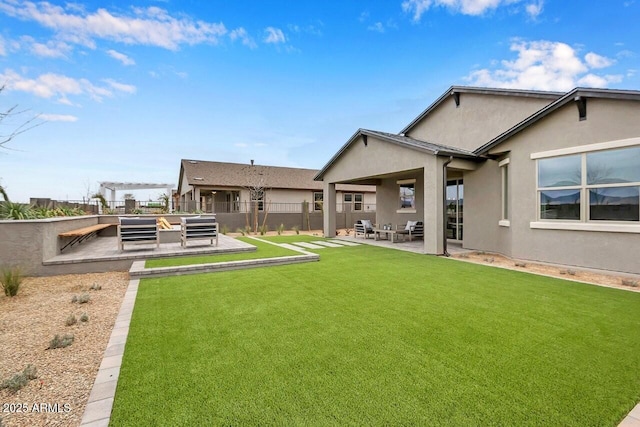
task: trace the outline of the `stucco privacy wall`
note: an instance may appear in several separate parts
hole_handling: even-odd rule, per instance
[[[472,151],[547,105],[552,101],[548,98],[542,98],[519,96],[508,96],[492,94],[460,93],[460,103],[457,108],[453,96],[446,99],[410,130],[406,135],[414,138],[439,144],[451,146]]]
[[[98,216],[88,216],[84,217],[60,218],[41,220],[13,221],[0,221],[0,265],[16,265],[24,268],[26,274],[41,275],[43,270],[42,262],[59,254],[60,242],[57,234],[67,231],[98,224]]]
[[[640,102],[589,98],[587,104],[587,120],[579,121],[577,108],[572,102],[557,110],[495,148],[493,153],[506,152],[510,160],[510,227],[498,232],[510,234],[511,248],[504,242],[496,242],[496,251],[517,258],[636,273],[640,273],[638,258],[640,251],[640,234],[593,231],[577,231],[532,229],[530,223],[537,219],[537,189],[536,162],[529,157],[532,153],[631,138],[640,136]],[[478,186],[490,186],[499,191],[499,170],[493,174],[483,169],[498,169],[496,162],[487,162],[480,167],[485,176],[479,177],[478,184],[471,180],[472,174],[465,181],[466,203]],[[500,202],[490,203],[476,206],[465,213],[471,218],[469,222],[487,218],[487,223],[473,228],[495,229],[499,219],[492,205]],[[465,236],[465,246],[473,247],[485,237],[477,231]],[[485,183],[484,178],[495,175]]]

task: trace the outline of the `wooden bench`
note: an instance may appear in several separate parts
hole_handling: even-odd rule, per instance
[[[95,225],[89,226],[61,233],[60,232],[58,236],[61,238],[70,238],[72,239],[61,248],[61,252],[68,247],[70,247],[77,243],[80,243],[85,240],[96,235],[98,232],[111,226],[113,224],[97,224]]]
[[[212,245],[215,238],[215,245],[218,246],[218,224],[215,217],[186,217],[181,219],[181,244],[183,248],[187,246],[187,240],[205,239],[210,240]]]
[[[121,253],[124,249],[124,243],[156,243],[156,247],[159,247],[159,232],[156,218],[120,218],[120,223],[118,226],[118,243]]]

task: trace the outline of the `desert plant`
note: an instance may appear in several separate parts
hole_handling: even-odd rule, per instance
[[[83,313],[80,317],[80,322],[84,323],[88,322],[89,318],[89,316],[85,313]]]
[[[139,215],[143,214],[145,212],[142,209],[138,208],[132,210],[132,214]]]
[[[268,232],[269,228],[268,225],[264,224],[263,225],[259,227],[259,229],[260,235],[264,235]]]
[[[300,233],[300,230],[298,226],[293,226],[292,229],[296,234],[297,235],[301,234]]]
[[[87,293],[83,293],[85,294],[78,295],[74,295],[71,302],[74,303],[83,304],[88,303],[90,299],[90,295]]]
[[[67,326],[71,326],[77,323],[77,319],[76,319],[75,315],[72,314],[68,316],[65,322],[66,327]]]
[[[92,284],[90,288],[89,289],[89,290],[93,290],[97,291],[102,289],[101,285],[100,285],[96,283],[95,283],[93,284]]]
[[[0,389],[9,389],[10,392],[14,393],[16,392],[28,384],[29,381],[37,378],[37,371],[35,367],[29,364],[23,371],[14,375],[10,378],[4,381],[0,385]]]
[[[523,262],[516,262],[513,264],[517,267],[527,268],[527,264]]]
[[[224,224],[221,228],[221,232],[224,236],[225,235],[227,234],[229,230],[227,226],[225,225]]]
[[[237,228],[236,231],[236,233],[240,233],[243,236],[247,235],[246,234],[244,229],[242,228]]]
[[[251,234],[251,230],[252,230],[250,226],[246,225],[248,226],[245,226],[245,232],[248,236],[249,235]]]
[[[281,223],[277,228],[277,234],[280,235],[281,235],[285,228],[284,224]]]
[[[28,205],[7,201],[0,204],[0,218],[7,219],[19,220],[30,219],[32,215],[31,207]]]
[[[636,287],[640,286],[640,282],[638,280],[632,279],[621,279],[621,283],[625,286]]]
[[[74,335],[72,334],[65,334],[65,335],[61,337],[57,334],[56,334],[52,340],[50,342],[48,349],[53,349],[64,348],[69,346],[73,343],[74,339]]]
[[[5,295],[11,297],[16,296],[18,292],[22,282],[23,278],[22,270],[18,267],[5,267],[0,272],[0,282],[4,290]]]

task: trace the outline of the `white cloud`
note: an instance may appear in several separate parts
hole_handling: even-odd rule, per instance
[[[104,97],[114,97],[113,90],[126,93],[134,93],[136,87],[119,83],[109,79],[105,80],[109,87],[104,87],[96,86],[86,79],[76,79],[63,75],[52,73],[48,73],[42,74],[35,78],[29,78],[18,73],[10,69],[6,69],[4,73],[0,73],[0,81],[6,82],[6,89],[27,92],[39,97],[48,99],[56,97],[59,103],[70,105],[74,104],[69,100],[69,96],[87,96],[96,101],[100,102]]]
[[[605,68],[610,66],[615,62],[610,59],[592,52],[590,52],[585,55],[585,60],[588,66],[592,68]]]
[[[284,34],[281,29],[276,28],[272,27],[268,27],[265,29],[266,35],[263,42],[271,44],[286,43],[286,39]]]
[[[76,122],[78,119],[78,117],[71,115],[49,114],[40,114],[38,117],[46,121],[55,122],[53,121],[70,122]]]
[[[41,57],[56,58],[67,58],[68,53],[72,51],[72,47],[68,44],[64,42],[58,41],[49,41],[45,44],[36,42],[31,43],[31,52],[36,55]]]
[[[0,56],[6,56],[6,51],[5,42],[4,38],[0,35]]]
[[[234,144],[235,147],[240,148],[244,148],[248,147],[248,144],[244,143],[238,143]]]
[[[111,50],[107,50],[107,54],[111,57],[121,62],[123,65],[128,66],[135,65],[135,61],[127,55],[117,51],[110,49]]]
[[[433,6],[444,7],[455,13],[460,13],[466,15],[482,15],[487,12],[498,8],[499,7],[519,2],[522,0],[404,0],[401,5],[404,12],[413,14],[413,20],[417,22],[421,19],[422,15]]]
[[[104,81],[112,88],[118,91],[126,93],[132,94],[136,93],[137,89],[135,86],[121,83],[114,81],[116,80],[110,79],[105,79]]]
[[[48,3],[17,0],[0,1],[0,11],[10,16],[37,22],[41,25],[54,30],[61,40],[84,45],[95,49],[95,39],[106,39],[131,44],[152,45],[176,51],[181,44],[217,43],[227,32],[223,23],[211,23],[182,16],[178,18],[170,16],[166,10],[157,7],[133,8],[133,14],[127,15],[114,14],[103,8],[90,13],[72,4],[68,4],[64,7]]]
[[[482,69],[472,72],[467,78],[473,85],[506,88],[545,90],[556,91],[567,91],[577,86],[604,87],[622,80],[622,75],[597,75],[590,71],[594,69],[604,68],[614,63],[605,57],[592,53],[586,55],[584,62],[579,58],[576,51],[566,43],[546,41],[534,41],[530,42],[516,41],[511,44],[510,50],[517,53],[517,59],[500,61],[495,69]]]
[[[544,2],[543,0],[538,0],[538,1],[528,4],[525,7],[526,12],[529,16],[530,18],[535,19],[541,14],[543,10]]]
[[[386,32],[385,31],[385,29],[384,25],[380,22],[376,22],[375,24],[369,25],[367,29],[371,31],[382,33]]]
[[[248,34],[246,30],[242,27],[230,31],[229,35],[230,39],[234,41],[238,39],[241,40],[242,44],[252,49],[256,48],[257,46],[256,42]]]

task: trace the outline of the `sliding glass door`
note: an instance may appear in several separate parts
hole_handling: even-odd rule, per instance
[[[464,188],[462,179],[447,180],[447,190],[446,194],[447,204],[447,238],[449,239],[461,241],[463,240],[463,210]]]

